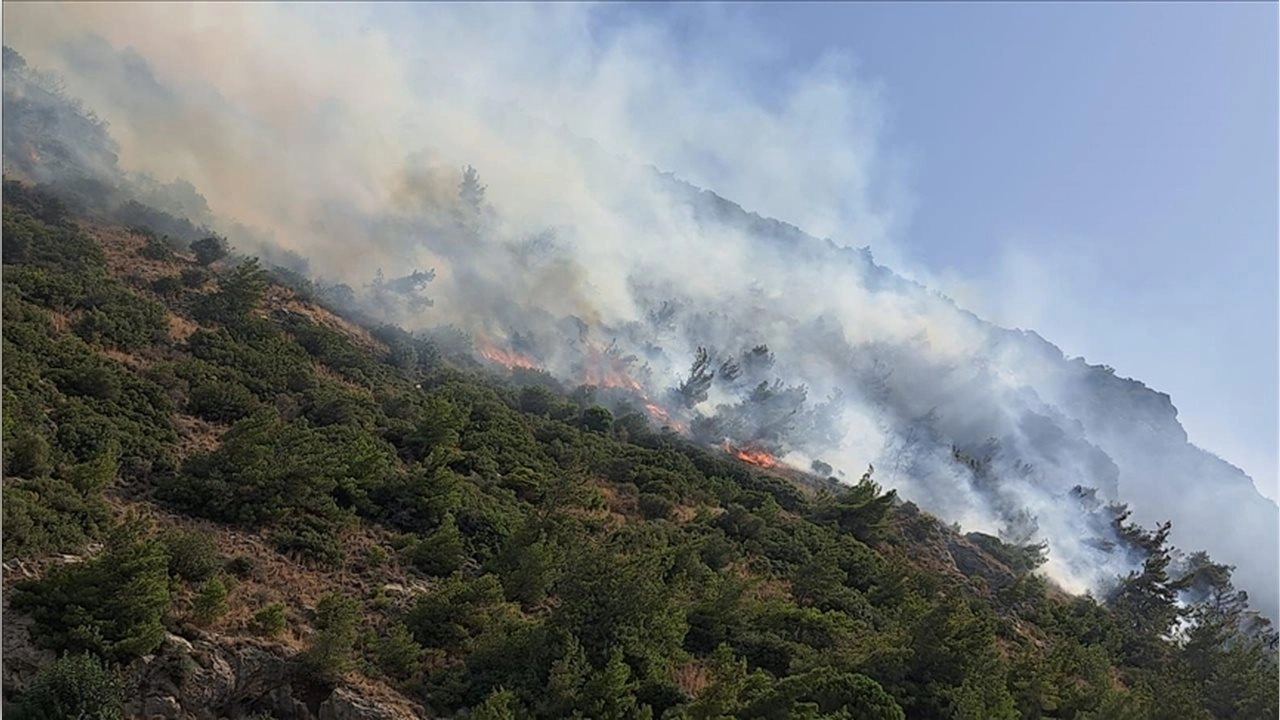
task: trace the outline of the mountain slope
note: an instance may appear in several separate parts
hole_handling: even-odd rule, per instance
[[[1092,455],[1085,461],[1096,468],[1079,474],[1086,484],[1099,488],[1107,498],[1130,505],[1137,520],[1149,525],[1165,521],[1173,522],[1172,540],[1184,548],[1201,549],[1237,567],[1237,581],[1250,591],[1253,605],[1275,620],[1280,612],[1280,551],[1270,539],[1280,536],[1280,507],[1260,493],[1244,471],[1190,443],[1170,397],[1130,378],[1120,378],[1108,367],[1065,357],[1061,350],[1034,332],[1000,329],[957,307],[956,315],[985,329],[985,347],[978,352],[1016,370],[1019,383],[1039,396],[1014,412],[1041,412],[1062,417],[1026,439],[1032,446],[1023,457],[1034,464],[1055,459],[1051,446],[1069,438],[1085,447],[1072,455]],[[682,194],[705,222],[726,224],[801,257],[810,254],[823,258],[819,261],[842,263],[861,281],[875,287],[927,297],[928,289],[904,279],[874,262],[867,251],[855,251],[806,235],[795,226],[759,217],[720,197],[668,177],[674,191]],[[945,432],[955,442],[972,444],[982,439],[959,428]],[[1036,409],[1037,401],[1048,404],[1047,410]],[[989,432],[996,422],[978,431]]]
[[[546,370],[564,382],[602,385],[602,404],[635,403],[702,443],[759,450],[805,468],[815,461],[840,477],[876,464],[884,482],[943,518],[1021,543],[1047,542],[1051,577],[1075,591],[1105,593],[1115,577],[1137,569],[1131,559],[1096,549],[1115,540],[1070,494],[1092,488],[1104,502],[1128,504],[1143,524],[1173,521],[1172,540],[1187,553],[1202,549],[1231,564],[1258,609],[1276,618],[1279,559],[1271,543],[1255,542],[1279,534],[1276,504],[1260,496],[1241,472],[1189,445],[1168,397],[1063,354],[1036,334],[999,329],[873,261],[869,251],[839,247],[651,169],[637,169],[554,127],[532,133],[542,154],[569,168],[544,188],[511,187],[490,202],[477,175],[431,164],[408,152],[387,204],[361,208],[343,198],[290,198],[309,210],[308,235],[285,239],[312,256],[306,259],[225,218],[214,218],[206,201],[186,182],[161,183],[120,169],[107,127],[9,49],[5,54],[6,168],[22,178],[55,182],[64,197],[96,219],[147,226],[189,244],[217,225],[245,251],[298,273],[316,296],[371,323],[393,322],[416,332],[451,327],[473,337],[483,354]],[[121,69],[165,93],[143,58],[123,53]],[[400,277],[375,276],[366,257],[406,272]],[[546,208],[519,220],[510,205]],[[92,47],[104,63],[117,55],[100,42]],[[511,115],[506,122],[529,125],[530,119]]]
[[[594,388],[563,391],[547,374],[516,369],[508,382],[477,371],[468,354],[449,361],[447,346],[385,327],[365,330],[302,298],[249,262],[231,259],[202,267],[183,245],[146,232],[74,221],[53,197],[7,181],[4,196],[6,696],[14,711],[50,707],[49,691],[71,667],[37,648],[92,653],[80,677],[97,677],[97,656],[118,664],[129,716],[272,713],[276,717],[410,717],[416,700],[434,714],[554,717],[850,717],[1074,717],[1127,704],[1141,714],[1155,701],[1181,717],[1264,717],[1275,711],[1272,658],[1253,641],[1212,649],[1241,609],[1197,603],[1196,655],[1160,641],[1160,608],[1171,608],[1162,538],[1113,519],[1129,551],[1146,555],[1147,572],[1123,584],[1112,609],[1053,590],[1033,575],[1041,550],[955,531],[865,480],[849,487],[784,469],[766,471],[647,424],[642,411],[616,415],[593,403]],[[1229,576],[1200,561],[1187,589],[1230,598]]]
[[[488,197],[478,174],[407,158],[394,204],[369,208],[335,197],[308,206],[316,236],[283,238],[316,251],[305,259],[214,213],[193,186],[123,172],[104,125],[9,51],[5,52],[5,173],[44,185],[4,183],[4,526],[7,635],[6,698],[55,714],[59,685],[76,676],[81,700],[121,678],[131,711],[181,716],[203,703],[228,714],[405,716],[417,702],[436,714],[556,717],[842,717],[876,707],[877,717],[1079,717],[1164,711],[1179,717],[1273,717],[1274,635],[1235,588],[1231,571],[1194,548],[1241,566],[1237,578],[1267,610],[1275,564],[1258,559],[1257,540],[1225,531],[1275,528],[1274,504],[1261,502],[1244,475],[1188,444],[1169,398],[1063,354],[1034,334],[1000,330],[874,262],[869,252],[842,248],[663,175],[572,150],[585,175],[540,187],[551,211],[515,220],[513,191]],[[366,254],[405,274],[362,275]],[[245,672],[183,672],[193,662]],[[50,649],[90,653],[54,662]]]

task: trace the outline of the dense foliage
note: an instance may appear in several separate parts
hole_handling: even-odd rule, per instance
[[[1152,533],[1115,519],[1122,538],[1145,562],[1102,603],[1051,592],[1035,573],[1043,548],[1008,545],[990,536],[961,537],[876,485],[870,472],[852,487],[811,480],[799,485],[653,427],[639,411],[597,407],[590,387],[564,391],[543,375],[503,382],[449,361],[429,340],[389,327],[360,338],[310,316],[269,307],[265,298],[281,290],[256,262],[225,258],[218,240],[165,252],[149,241],[138,252],[169,269],[173,283],[109,274],[103,251],[49,196],[6,181],[4,217],[4,555],[28,559],[105,544],[100,553],[18,585],[11,603],[35,617],[38,640],[49,647],[123,664],[156,648],[175,609],[170,590],[190,583],[196,620],[211,623],[226,611],[227,579],[213,543],[201,534],[114,519],[103,493],[127,486],[171,511],[265,535],[278,551],[325,568],[374,562],[342,546],[340,531],[367,524],[395,533],[391,551],[422,588],[406,603],[388,603],[353,588],[335,588],[309,616],[314,630],[301,664],[321,682],[359,671],[385,679],[441,715],[469,709],[472,717],[707,718],[1265,718],[1278,712],[1273,635],[1254,631],[1227,569],[1199,555],[1175,564],[1163,527]],[[77,654],[29,692],[23,707],[71,708],[82,696],[111,690]],[[939,562],[947,542],[967,542],[1011,579],[999,587]],[[252,627],[265,636],[285,629],[284,605],[257,608]],[[210,446],[183,446],[178,422],[205,422],[217,435]],[[237,559],[226,566],[231,576],[253,572],[251,563]],[[169,333],[174,318],[197,328],[183,337]]]
[[[121,720],[124,716],[121,708],[122,692],[119,681],[103,666],[100,660],[88,653],[74,655],[63,655],[39,676],[17,705],[5,711],[20,720],[63,720],[70,718],[89,720]]]

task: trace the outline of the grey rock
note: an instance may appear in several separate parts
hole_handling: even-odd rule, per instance
[[[319,706],[319,720],[413,720],[419,716],[401,708],[370,698],[358,694],[354,691],[347,688],[338,688]]]

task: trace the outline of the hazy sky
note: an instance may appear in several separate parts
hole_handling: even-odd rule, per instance
[[[904,219],[890,236],[898,254],[930,275],[963,305],[1000,324],[1035,329],[1070,355],[1106,365],[1171,395],[1192,441],[1248,471],[1266,495],[1277,496],[1277,305],[1277,7],[1276,3],[838,4],[612,6],[600,28],[645,19],[665,26],[694,54],[713,54],[720,46],[760,43],[768,56],[737,80],[765,97],[776,79],[833,51],[851,56],[861,80],[876,87],[883,149],[905,171],[895,178],[906,190],[894,211]]]

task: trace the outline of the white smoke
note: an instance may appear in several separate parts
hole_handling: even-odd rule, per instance
[[[831,56],[787,77],[765,98],[739,81],[769,55],[759,47],[697,53],[674,42],[660,24],[601,24],[602,7],[591,6],[591,5],[20,4],[6,7],[4,40],[35,65],[61,73],[68,89],[109,122],[124,170],[191,182],[207,199],[211,215],[247,224],[308,259],[314,273],[360,285],[378,270],[436,269],[432,308],[395,319],[409,329],[452,323],[509,345],[517,332],[539,339],[538,362],[571,379],[580,353],[561,321],[577,317],[601,346],[611,341],[649,367],[646,394],[655,398],[680,381],[699,347],[713,349],[717,363],[763,343],[778,357],[771,376],[805,388],[808,409],[840,390],[837,440],[803,427],[791,430],[787,448],[797,461],[824,460],[854,477],[874,462],[877,479],[950,521],[995,535],[1021,510],[1035,518],[1035,535],[1051,545],[1047,571],[1069,589],[1093,588],[1128,567],[1126,559],[1082,542],[1094,529],[1065,498],[1074,485],[1098,487],[1104,497],[1187,517],[1200,509],[1181,505],[1138,469],[1158,447],[1136,447],[1081,397],[1086,375],[1063,374],[1064,360],[1031,341],[1014,340],[922,288],[889,276],[850,246],[888,249],[904,208],[884,204],[891,163],[883,157],[877,94],[845,58]],[[477,236],[460,237],[439,219],[458,214],[457,185],[462,164],[479,167],[492,209]],[[830,248],[779,225],[757,222],[657,175],[650,164],[833,241]],[[1254,595],[1275,601],[1246,537],[1208,547],[1220,560],[1251,566]],[[952,444],[968,452],[991,436],[1000,444],[989,470],[1004,480],[993,488],[955,461]],[[741,391],[715,385],[685,420],[734,404]],[[1205,520],[1178,541],[1212,545],[1217,520]],[[664,329],[650,319],[665,300],[679,306]]]

